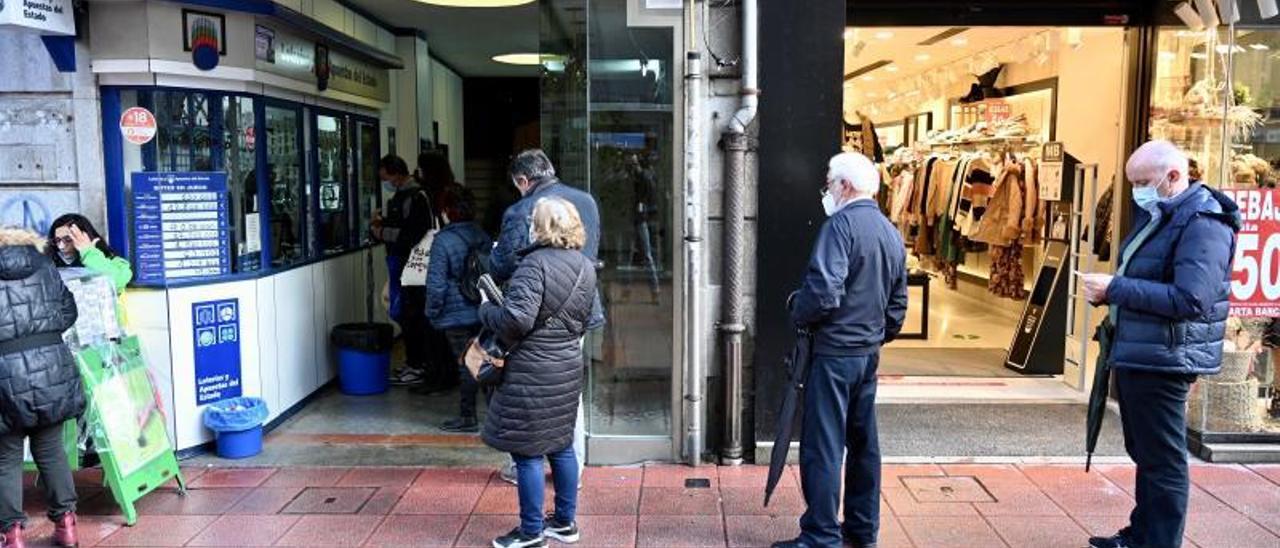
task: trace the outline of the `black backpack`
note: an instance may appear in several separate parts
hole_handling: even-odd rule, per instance
[[[481,276],[489,272],[491,245],[487,242],[482,242],[470,249],[464,262],[460,290],[461,295],[469,302],[476,304],[481,303],[481,296],[477,284]]]

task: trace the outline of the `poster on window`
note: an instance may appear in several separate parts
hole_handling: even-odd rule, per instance
[[[1243,224],[1238,236],[1232,270],[1231,301],[1231,312],[1233,316],[1258,318],[1271,317],[1280,317],[1280,189],[1223,189],[1239,205]]]

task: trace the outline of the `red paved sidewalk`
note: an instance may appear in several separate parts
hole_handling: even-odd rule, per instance
[[[94,486],[94,471],[81,472],[81,532],[87,546],[483,546],[518,523],[515,489],[497,479],[490,469],[446,468],[340,468],[234,469],[216,468],[185,471],[193,489],[182,498],[172,488],[153,493],[141,502],[138,526],[125,529],[110,496]],[[1090,475],[1077,465],[885,465],[883,486],[881,547],[1083,546],[1089,534],[1111,533],[1125,524],[1132,500],[1132,466],[1101,466]],[[765,467],[719,468],[654,465],[641,468],[589,468],[578,504],[583,546],[685,546],[752,547],[795,536],[803,504],[795,468],[789,470],[769,509],[761,506]],[[1192,513],[1187,527],[1188,547],[1280,547],[1280,466],[1193,465]],[[39,493],[29,486],[26,495],[33,546],[43,546],[52,527],[43,519]],[[709,478],[710,488],[685,488],[688,478]]]

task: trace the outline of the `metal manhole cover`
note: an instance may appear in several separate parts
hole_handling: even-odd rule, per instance
[[[917,502],[926,503],[951,502],[995,502],[995,500],[977,478],[970,476],[916,476],[914,477],[902,477],[901,481],[910,492]]]

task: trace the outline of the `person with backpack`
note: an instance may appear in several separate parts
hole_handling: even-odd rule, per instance
[[[460,415],[443,423],[440,428],[448,432],[471,433],[478,432],[478,424],[476,416],[477,382],[460,362],[469,344],[479,331],[480,323],[477,312],[481,299],[476,283],[487,269],[492,240],[474,221],[474,209],[464,190],[459,186],[452,186],[440,191],[439,201],[445,226],[437,233],[430,253],[426,286],[427,292],[426,316],[435,329],[443,332],[460,376]]]

